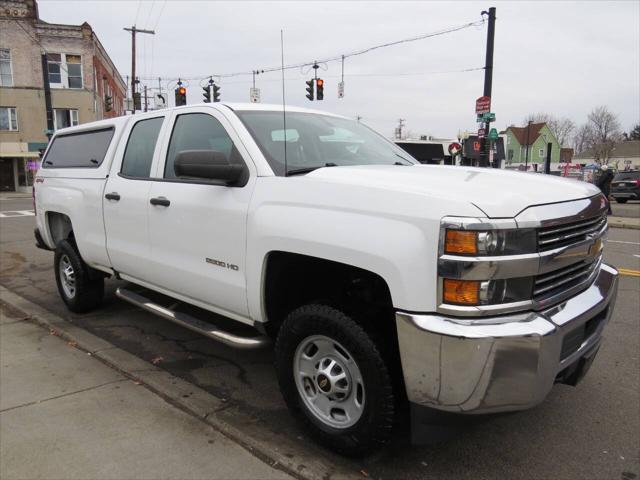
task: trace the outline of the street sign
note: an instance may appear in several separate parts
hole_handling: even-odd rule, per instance
[[[479,114],[477,116],[477,121],[478,123],[487,122],[493,122],[497,119],[495,113],[491,112],[485,112],[487,113]]]
[[[478,137],[481,138],[485,138],[486,134],[486,130],[484,128],[480,128],[478,131]]]
[[[490,97],[486,96],[482,96],[476,100],[476,104],[475,108],[476,114],[482,114],[490,112],[491,102],[491,101]]]
[[[260,103],[260,89],[258,88],[250,88],[250,99],[251,103]]]
[[[498,132],[496,128],[491,128],[490,132],[489,133],[489,138],[492,140],[497,140],[498,138]]]
[[[158,93],[160,94],[156,94],[155,101],[155,108],[158,109],[162,109],[167,107],[167,94]]]
[[[344,83],[342,80],[338,85],[338,98],[343,98],[344,96]]]
[[[448,147],[448,151],[450,155],[454,156],[458,154],[462,150],[462,146],[458,143],[456,142],[452,142]]]

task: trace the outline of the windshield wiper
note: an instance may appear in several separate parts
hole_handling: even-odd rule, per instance
[[[302,168],[290,170],[286,172],[286,176],[304,174],[309,173],[317,169],[325,167],[334,167],[338,165],[334,163],[325,163],[324,165],[309,167]]]

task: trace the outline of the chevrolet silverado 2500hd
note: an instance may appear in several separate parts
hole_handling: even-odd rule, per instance
[[[105,277],[115,277],[130,282],[116,291],[120,298],[233,347],[258,348],[274,340],[278,381],[287,405],[322,443],[348,455],[368,451],[389,439],[400,410],[409,402],[414,419],[423,411],[441,411],[469,415],[527,409],[542,401],[556,382],[575,384],[588,369],[601,343],[603,331],[611,315],[617,288],[617,271],[603,262],[603,240],[607,230],[606,200],[593,185],[575,181],[489,169],[421,165],[389,141],[359,123],[339,116],[292,107],[286,109],[286,131],[281,106],[218,103],[188,106],[105,120],[58,131],[49,145],[34,183],[38,246],[55,251],[55,275],[61,297],[72,311],[85,312],[101,304]],[[214,325],[211,312],[227,317],[249,333]]]

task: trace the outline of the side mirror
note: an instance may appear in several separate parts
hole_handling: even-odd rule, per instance
[[[229,164],[224,154],[221,152],[213,150],[186,150],[178,153],[174,163],[174,171],[177,178],[191,178],[222,181],[229,185],[236,183],[242,176],[244,169],[243,165],[233,164]]]

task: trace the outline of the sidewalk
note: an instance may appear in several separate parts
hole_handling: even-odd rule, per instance
[[[7,192],[0,192],[0,200],[24,199],[28,198],[32,198],[32,194],[30,193]]]
[[[608,223],[610,228],[618,228],[633,229],[640,230],[640,218],[623,217],[613,216],[608,216]]]
[[[131,380],[85,352],[25,318],[22,312],[0,302],[0,479],[31,478],[126,479],[149,478],[277,479],[291,478],[281,471],[272,468],[214,429],[168,403],[137,382]]]

